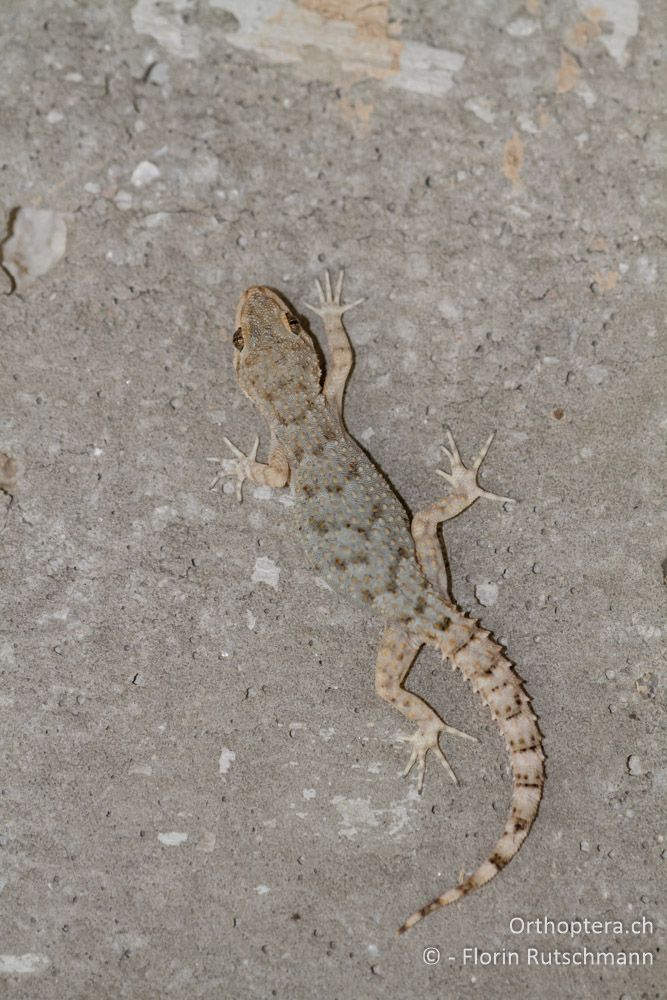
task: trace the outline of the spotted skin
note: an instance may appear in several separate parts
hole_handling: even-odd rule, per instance
[[[469,736],[447,725],[421,698],[402,687],[422,644],[432,645],[463,674],[491,711],[505,740],[512,766],[513,784],[510,815],[491,854],[471,875],[411,915],[398,930],[403,933],[428,914],[485,884],[507,865],[525,839],[537,813],[545,776],[540,732],[522,684],[500,646],[452,601],[437,526],[459,514],[481,497],[506,501],[480,488],[477,477],[491,437],[470,469],[464,465],[451,435],[445,452],[451,471],[440,473],[453,489],[445,498],[411,518],[390,485],[348,434],[343,423],[343,395],[354,357],[340,316],[351,306],[341,303],[342,271],[334,291],[327,273],[324,287],[318,283],[319,306],[309,306],[323,319],[331,363],[324,379],[312,339],[276,292],[261,285],[248,288],[237,307],[234,361],[238,384],[270,425],[271,441],[268,464],[256,462],[256,443],[248,458],[229,442],[235,457],[224,461],[221,475],[236,476],[239,500],[244,479],[279,487],[292,483],[296,500],[297,529],[312,568],[338,592],[386,621],[376,666],[376,692],[418,727],[410,738],[412,752],[406,773],[416,764],[420,792],[429,750],[457,781],[440,747],[440,735]]]

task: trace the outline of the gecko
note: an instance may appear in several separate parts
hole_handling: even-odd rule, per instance
[[[447,735],[475,739],[447,724],[426,702],[403,686],[422,646],[435,647],[470,683],[497,721],[509,755],[513,779],[509,817],[489,856],[472,873],[409,916],[397,931],[402,934],[430,913],[456,901],[490,881],[515,856],[536,818],[544,784],[544,758],[541,736],[529,698],[503,647],[453,601],[438,526],[465,511],[480,497],[506,502],[510,499],[490,493],[479,485],[479,471],[493,438],[492,433],[470,468],[464,464],[450,430],[443,448],[450,471],[436,470],[451,488],[444,498],[411,516],[391,485],[345,428],[342,400],[355,355],[341,317],[364,300],[342,302],[343,270],[333,288],[328,271],[323,282],[316,281],[318,305],[306,304],[323,322],[329,359],[324,372],[313,337],[277,291],[265,286],[250,286],[239,299],[233,337],[235,374],[241,391],[251,400],[270,428],[269,462],[257,462],[258,436],[247,455],[225,438],[233,457],[224,460],[212,488],[225,476],[236,477],[236,498],[242,502],[244,480],[278,489],[293,486],[297,530],[313,570],[336,591],[385,621],[375,669],[375,688],[378,695],[416,725],[416,731],[406,739],[413,745],[404,776],[417,766],[419,793],[423,787],[427,753],[432,752],[456,784],[457,780],[439,743]]]

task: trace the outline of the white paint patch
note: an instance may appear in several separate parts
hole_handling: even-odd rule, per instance
[[[387,832],[392,836],[396,835],[408,825],[410,820],[409,802],[419,801],[419,795],[414,787],[409,790],[405,800],[392,802],[388,809],[372,809],[369,799],[347,799],[342,796],[336,796],[331,801],[341,816],[341,826],[339,834],[351,840],[359,834],[359,827],[378,827],[383,816],[388,815],[392,821]]]
[[[505,30],[510,36],[520,38],[531,36],[539,27],[539,23],[533,18],[518,17],[508,24]]]
[[[251,580],[252,583],[264,583],[272,587],[277,588],[279,582],[280,568],[268,557],[257,558]]]
[[[158,833],[158,841],[167,846],[177,846],[184,843],[188,840],[188,834],[183,832],[169,831],[171,832]]]
[[[657,278],[657,264],[655,260],[648,257],[642,254],[637,260],[637,272],[642,282],[646,284],[654,284]]]
[[[187,177],[191,182],[206,185],[213,185],[218,181],[220,170],[220,163],[217,157],[212,154],[201,153],[190,161],[187,168]]]
[[[246,610],[246,618],[247,626],[249,630],[254,630],[256,626],[257,622],[256,616],[250,610]]]
[[[120,211],[128,211],[132,206],[132,195],[130,192],[123,190],[119,190],[114,197],[114,203]]]
[[[135,32],[151,36],[171,54],[183,59],[194,59],[198,58],[201,36],[200,30],[196,25],[186,23],[184,15],[194,13],[195,3],[191,0],[138,0],[131,13],[132,21]]]
[[[453,86],[453,75],[463,67],[466,58],[459,53],[393,37],[381,29],[379,22],[371,28],[346,20],[341,16],[327,18],[315,11],[306,9],[291,0],[210,0],[210,6],[233,14],[239,23],[238,30],[225,34],[225,38],[237,48],[257,52],[271,62],[297,65],[312,78],[319,79],[325,76],[378,79],[388,86],[413,92],[441,96]]]
[[[585,373],[586,377],[591,384],[596,385],[602,384],[607,377],[608,371],[606,367],[599,365],[591,365],[585,369]]]
[[[165,527],[169,523],[178,519],[178,513],[175,507],[167,505],[155,507],[151,519],[153,528],[158,531]]]
[[[453,74],[461,70],[466,59],[462,54],[409,41],[405,41],[400,54],[400,70],[396,76],[390,76],[387,82],[389,86],[407,91],[434,96],[441,96],[447,93],[454,84]]]
[[[14,648],[11,642],[5,640],[0,643],[0,662],[9,668],[12,668],[16,666],[16,658]]]
[[[461,312],[458,306],[450,299],[446,297],[440,299],[437,305],[438,310],[442,316],[453,324],[461,320]]]
[[[487,124],[491,124],[495,121],[496,115],[492,110],[488,102],[483,99],[476,99],[472,98],[465,102],[465,107],[478,117],[481,120]]]
[[[158,167],[150,161],[142,160],[135,168],[131,176],[131,183],[136,187],[144,187],[160,176],[160,171]]]
[[[307,800],[315,799],[317,793],[315,789],[303,789],[303,798]]]
[[[498,595],[498,587],[496,583],[487,582],[479,584],[475,587],[475,597],[479,604],[486,607],[494,605],[497,601]]]
[[[169,65],[165,62],[161,61],[152,65],[148,72],[148,79],[153,84],[162,88],[164,93],[167,93],[170,86],[170,74]],[[141,123],[143,127],[141,130],[142,132],[147,126],[142,121]]]
[[[120,955],[128,949],[133,952],[147,946],[150,940],[147,936],[130,932],[125,932],[115,933],[112,942],[112,946],[116,954]]]
[[[660,639],[662,635],[662,631],[658,626],[650,625],[645,625],[642,623],[638,623],[634,620],[636,616],[633,616],[633,623],[639,635],[644,641],[648,642],[653,639]]]
[[[63,216],[53,210],[25,207],[19,208],[14,217],[12,234],[2,247],[2,263],[14,280],[17,291],[23,291],[51,269],[64,256],[66,248],[67,230]]]
[[[633,776],[641,776],[644,772],[642,761],[638,755],[632,754],[627,758],[626,767],[629,774]]]
[[[294,506],[295,502],[295,495],[293,490],[288,493],[283,490],[275,491],[269,486],[263,484],[259,484],[254,488],[253,495],[255,499],[264,500],[276,499],[279,503],[289,507]]]
[[[659,796],[667,787],[667,768],[658,768],[653,775],[653,785]]]
[[[207,853],[213,851],[216,845],[216,834],[210,831],[205,831],[197,844],[198,849]]]
[[[64,120],[64,115],[60,112],[54,109],[52,109],[47,113],[46,120],[48,124],[58,124]]]
[[[33,973],[42,971],[50,965],[50,959],[46,956],[33,953],[27,953],[20,955],[0,954],[0,973],[11,974],[20,974]]]
[[[517,122],[522,131],[531,134],[538,134],[540,130],[538,127],[528,114],[522,113],[517,116]]]
[[[154,228],[162,224],[163,221],[169,219],[169,213],[161,212],[151,213],[145,216],[143,220],[144,224],[147,228]]]
[[[389,828],[388,832],[390,836],[394,836],[400,832],[409,825],[410,819],[410,811],[408,807],[408,802],[420,802],[420,797],[414,785],[409,790],[405,800],[392,802],[390,809],[386,811],[392,816],[392,822]]]
[[[224,775],[228,773],[232,764],[236,759],[236,753],[229,748],[223,747],[219,760],[219,773]]]
[[[587,108],[592,108],[597,102],[597,96],[595,93],[585,81],[578,81],[575,87],[575,92],[583,101]]]
[[[628,58],[626,48],[629,40],[637,34],[639,23],[639,0],[600,0],[599,4],[593,0],[578,0],[578,7],[585,15],[594,10],[601,12],[600,20],[610,22],[614,26],[611,33],[602,33],[598,39],[607,49],[620,66],[624,67]]]
[[[271,891],[269,887],[263,884],[261,884],[257,886],[256,885],[255,890],[259,895],[263,895],[268,893]]]
[[[69,615],[69,609],[67,608],[52,612],[40,615],[36,622],[40,625],[44,625],[54,621],[59,621],[63,622],[66,621]]]
[[[341,824],[340,835],[352,839],[359,833],[358,826],[375,827],[379,825],[380,810],[373,810],[368,799],[348,799],[343,796],[336,796],[330,801],[341,815]]]

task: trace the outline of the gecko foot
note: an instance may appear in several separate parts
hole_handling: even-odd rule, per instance
[[[480,487],[478,480],[478,473],[495,435],[495,432],[490,435],[474,462],[472,468],[467,468],[463,463],[451,431],[447,429],[449,447],[441,446],[450,463],[450,473],[437,469],[435,473],[443,478],[454,488],[455,492],[461,494],[471,503],[479,497],[483,497],[502,502],[510,502],[512,498],[498,495],[487,491]]]
[[[320,305],[316,306],[305,302],[305,306],[325,320],[330,317],[339,318],[346,311],[364,302],[363,298],[351,303],[341,303],[341,297],[344,274],[345,270],[341,269],[336,282],[335,291],[332,287],[329,271],[325,271],[325,278],[324,289],[320,281],[316,279],[315,283]]]
[[[223,440],[233,453],[235,457],[231,459],[226,459],[221,462],[222,468],[210,485],[209,489],[214,490],[221,479],[227,476],[236,476],[236,497],[239,503],[243,501],[242,489],[243,483],[246,479],[251,478],[251,466],[255,461],[260,438],[256,437],[248,457],[228,440],[225,436]]]
[[[444,733],[456,735],[474,742],[478,742],[477,738],[441,722],[438,727],[427,731],[419,729],[410,736],[404,737],[404,741],[413,743],[412,752],[407,766],[403,773],[403,777],[407,776],[416,763],[418,768],[418,775],[417,789],[420,794],[423,788],[426,763],[426,754],[432,749],[454,783],[458,786],[458,781],[439,744],[440,735]]]

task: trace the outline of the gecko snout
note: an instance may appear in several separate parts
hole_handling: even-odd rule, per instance
[[[280,314],[288,312],[287,306],[276,292],[265,286],[251,286],[243,292],[238,302],[235,319],[237,328],[255,322],[263,326],[270,326]]]

